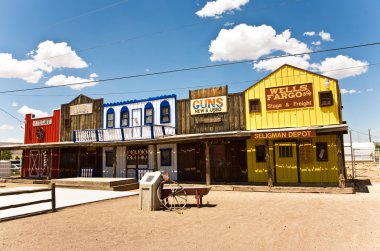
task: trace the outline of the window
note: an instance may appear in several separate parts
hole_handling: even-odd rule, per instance
[[[333,105],[333,98],[332,91],[321,91],[323,92],[319,92],[319,99],[320,107],[331,106]]]
[[[289,158],[293,157],[292,148],[292,146],[279,146],[279,157],[282,158]]]
[[[113,151],[106,151],[105,153],[106,167],[112,167],[113,165]]]
[[[256,112],[260,112],[261,110],[260,99],[253,99],[249,100],[249,109],[250,113]]]
[[[115,113],[113,108],[111,108],[107,110],[107,123],[106,127],[109,128],[114,128],[115,126]]]
[[[317,161],[328,161],[328,151],[327,147],[328,147],[327,143],[316,143],[316,153]]]
[[[160,109],[160,123],[170,123],[170,106],[169,102],[165,100],[166,101],[161,102]]]
[[[129,110],[128,108],[124,106],[121,110],[120,117],[120,127],[128,127],[129,125]]]
[[[259,145],[255,147],[256,149],[256,162],[265,162],[266,160],[266,155],[265,146],[263,145]]]
[[[154,111],[152,103],[147,103],[145,106],[145,124],[153,124],[154,120],[154,116],[153,113]]]
[[[172,158],[171,159],[172,155],[172,149],[170,148],[166,149],[160,149],[161,155],[161,166],[171,166]]]

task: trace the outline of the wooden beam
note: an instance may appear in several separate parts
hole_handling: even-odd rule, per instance
[[[343,147],[342,142],[341,135],[337,135],[336,140],[336,144],[338,159],[338,169],[339,183],[339,187],[344,189],[346,180],[345,177],[345,169],[343,157],[343,153],[342,149]]]
[[[266,158],[265,156],[267,169],[268,177],[268,185],[269,187],[273,187],[273,176],[272,169],[270,164],[270,160],[269,145],[269,140],[265,140],[265,146]]]
[[[77,157],[77,172],[79,177],[81,177],[80,169],[81,165],[80,163],[81,157],[81,148],[78,148]]]
[[[113,148],[113,156],[112,154],[113,158],[113,178],[116,178],[117,164],[117,157],[116,159],[117,152],[117,148],[115,145]]]
[[[211,176],[210,159],[210,151],[209,144],[206,140],[205,145],[205,161],[206,177],[206,185],[211,185]]]

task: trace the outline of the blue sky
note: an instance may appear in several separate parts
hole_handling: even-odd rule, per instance
[[[318,1],[298,0],[229,0],[208,1],[204,0],[130,0],[126,1],[108,0],[55,1],[43,0],[1,0],[0,5],[0,91],[38,87],[140,74],[205,65],[256,59],[277,55],[305,52],[376,42],[380,42],[380,0],[355,1],[323,0]],[[0,107],[22,121],[26,112],[34,111],[41,115],[50,114],[63,103],[67,103],[81,93],[97,98],[104,97],[105,103],[175,93],[180,98],[187,98],[188,90],[204,86],[229,85],[229,92],[240,92],[268,74],[281,63],[288,63],[338,78],[343,94],[343,116],[353,130],[365,133],[370,128],[373,135],[380,136],[379,97],[378,81],[380,74],[380,65],[365,65],[380,63],[380,46],[369,47],[316,54],[294,58],[288,58],[284,61],[267,60],[192,71],[99,83],[74,89],[65,87],[0,95]],[[23,139],[23,130],[19,128],[20,122],[0,110],[0,141],[19,141]],[[365,135],[353,132],[354,141],[363,141],[367,139]]]

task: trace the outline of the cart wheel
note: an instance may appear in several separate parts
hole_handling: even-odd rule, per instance
[[[187,196],[186,192],[182,186],[176,182],[171,180],[167,181],[163,180],[157,190],[157,194],[161,204],[163,207],[169,210],[173,210],[182,209],[186,206],[187,202]]]

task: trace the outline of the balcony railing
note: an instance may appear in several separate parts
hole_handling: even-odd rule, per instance
[[[144,126],[129,127],[117,128],[98,129],[82,130],[75,130],[73,134],[73,142],[100,142],[123,141],[129,141],[139,139],[151,139],[163,137],[173,135],[175,135],[175,128],[170,126],[152,125],[148,125]]]

